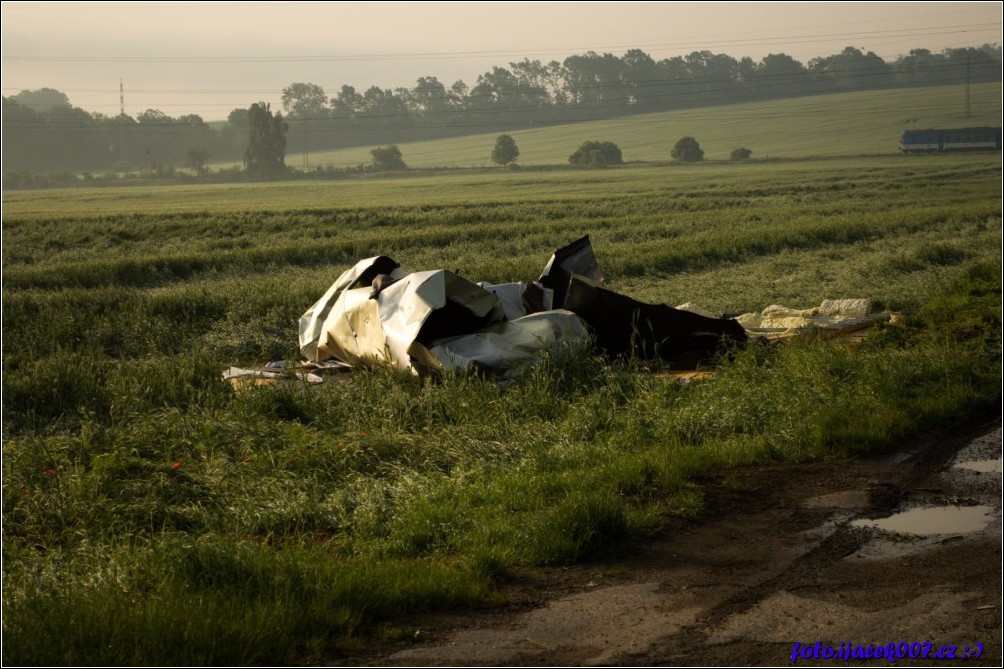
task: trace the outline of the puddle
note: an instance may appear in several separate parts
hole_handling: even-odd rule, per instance
[[[988,460],[982,460],[957,463],[953,467],[985,473],[1002,473],[1002,461],[997,459],[992,459]]]
[[[860,519],[853,522],[852,526],[863,527],[871,527],[892,532],[919,535],[952,534],[965,534],[979,531],[990,525],[992,509],[988,506],[973,506],[969,507],[932,507],[912,509],[883,519],[873,520]]]

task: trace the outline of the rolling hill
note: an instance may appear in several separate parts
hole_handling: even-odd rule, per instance
[[[567,163],[567,157],[586,140],[614,141],[621,147],[625,161],[668,161],[671,149],[680,137],[689,135],[698,139],[707,160],[727,160],[733,148],[745,147],[753,150],[753,159],[871,155],[897,153],[899,137],[905,129],[1001,125],[1001,84],[980,84],[971,88],[971,117],[966,118],[964,86],[911,88],[823,95],[640,115],[606,120],[509,131],[521,149],[518,162],[524,166]],[[398,144],[409,168],[490,166],[489,156],[498,132],[438,140]],[[350,167],[371,162],[370,146],[309,153],[310,168],[319,166]],[[303,154],[287,154],[286,165],[303,168]]]

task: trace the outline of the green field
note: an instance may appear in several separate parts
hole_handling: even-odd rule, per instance
[[[359,258],[387,252],[409,269],[458,268],[472,278],[498,281],[535,279],[553,249],[583,234],[591,234],[600,260],[613,284],[641,299],[675,303],[697,300],[718,311],[752,310],[774,302],[859,295],[892,305],[942,282],[944,272],[886,272],[891,261],[909,256],[909,246],[924,243],[963,246],[965,258],[999,244],[993,173],[1000,168],[996,156],[894,156],[791,163],[647,166],[525,174],[497,171],[306,183],[77,189],[5,193],[5,288],[160,287],[246,279],[248,274],[288,272],[314,281],[294,303],[304,311],[344,267]],[[981,231],[977,237],[959,238],[954,227],[962,217]],[[950,223],[933,229],[919,228],[916,221],[933,217]],[[752,262],[763,281],[744,281]]]
[[[936,127],[1000,126],[1001,120],[1001,85],[982,84],[971,87],[970,116],[965,115],[965,86],[915,88],[834,94],[631,116],[610,120],[510,131],[520,150],[519,163],[525,166],[567,164],[568,156],[586,140],[613,141],[621,148],[625,162],[667,162],[676,141],[685,135],[697,138],[708,160],[727,161],[732,150],[741,147],[752,149],[754,160],[887,154],[899,153],[898,143],[903,130]],[[441,140],[398,144],[409,168],[491,166],[490,153],[499,132]],[[370,146],[332,151],[310,152],[309,166],[351,167],[371,163]],[[303,167],[303,154],[288,154],[286,164],[299,168]]]
[[[344,656],[376,640],[412,637],[400,622],[408,612],[491,606],[501,600],[499,584],[527,569],[619,554],[662,527],[667,516],[701,514],[704,491],[730,469],[754,462],[847,457],[888,447],[916,431],[999,410],[1001,379],[1001,163],[998,155],[838,157],[744,164],[632,165],[610,170],[474,170],[309,183],[81,189],[3,193],[3,659],[6,664],[186,665],[318,663]],[[708,381],[684,385],[657,378],[633,361],[617,365],[580,350],[558,351],[505,387],[475,376],[422,380],[385,371],[359,372],[317,389],[277,386],[239,394],[221,380],[222,369],[296,356],[297,319],[342,271],[364,257],[389,254],[407,270],[458,269],[469,278],[494,282],[536,279],[553,249],[588,233],[611,289],[646,301],[676,304],[690,300],[716,312],[757,310],[773,303],[809,308],[828,298],[861,297],[905,315],[855,348],[810,342],[740,351]]]

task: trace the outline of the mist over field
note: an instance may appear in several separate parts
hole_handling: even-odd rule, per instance
[[[334,167],[365,165],[373,148],[497,133],[537,135],[558,127],[572,130],[583,123],[640,118],[638,145],[647,148],[665,142],[669,118],[649,116],[655,113],[677,113],[680,119],[702,119],[703,113],[685,114],[688,109],[734,107],[733,116],[717,114],[725,124],[716,134],[734,137],[745,131],[763,107],[735,107],[743,103],[789,100],[781,116],[777,106],[767,106],[776,122],[790,116],[796,125],[811,119],[821,137],[838,132],[853,138],[860,134],[846,127],[876,130],[883,126],[889,140],[866,153],[895,151],[900,132],[942,123],[944,109],[956,110],[952,123],[960,127],[999,123],[1000,101],[971,93],[1001,81],[1001,45],[986,44],[936,53],[921,47],[891,61],[853,47],[803,63],[784,53],[772,53],[758,60],[705,50],[658,60],[641,48],[627,49],[622,56],[591,51],[548,61],[528,58],[493,66],[469,84],[460,79],[450,84],[432,75],[420,76],[414,86],[391,88],[342,84],[336,91],[308,81],[291,82],[281,89],[281,105],[253,98],[230,111],[225,122],[208,123],[195,113],[174,117],[155,107],[138,114],[94,114],[72,104],[67,93],[53,88],[26,89],[3,98],[3,167],[6,187],[25,183],[16,173],[60,173],[64,183],[74,175],[137,173],[163,178],[183,175],[205,177],[221,166],[242,165],[253,180]],[[812,96],[852,91],[885,91],[886,99],[836,109],[814,103]],[[434,165],[468,167],[485,163],[489,150],[472,159],[458,138]],[[250,142],[268,124],[273,124],[269,164],[264,172],[256,167]],[[773,149],[751,132],[735,141],[759,144],[762,155],[784,155],[785,145]],[[947,106],[940,90],[949,85],[959,86],[954,107]],[[353,164],[329,153],[354,147]],[[561,163],[585,137],[560,156],[548,156],[547,162]],[[660,160],[642,151],[627,160]],[[684,123],[674,141],[695,130]],[[523,155],[523,164],[542,160],[531,153]]]

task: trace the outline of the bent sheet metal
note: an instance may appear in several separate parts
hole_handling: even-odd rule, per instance
[[[502,374],[516,364],[537,358],[542,350],[564,342],[587,344],[589,335],[580,320],[569,312],[547,312],[507,321],[503,303],[493,291],[477,285],[454,273],[442,269],[404,274],[395,262],[385,256],[364,259],[341,275],[323,297],[302,316],[299,323],[301,353],[313,363],[335,358],[363,368],[382,363],[419,373],[430,371],[468,371],[476,368]],[[510,310],[510,318],[520,312]]]
[[[323,296],[299,319],[300,351],[311,363],[337,359],[355,366],[390,365],[419,374],[434,371],[486,371],[503,376],[520,364],[538,359],[544,351],[564,344],[587,351],[591,346],[611,356],[631,354],[676,361],[693,358],[692,364],[713,357],[725,342],[744,344],[747,339],[745,331],[735,321],[695,315],[663,305],[647,305],[598,287],[604,279],[587,235],[554,252],[536,283],[477,284],[444,269],[404,274],[397,263],[384,255],[365,259],[341,275]],[[636,345],[640,331],[645,345]]]

